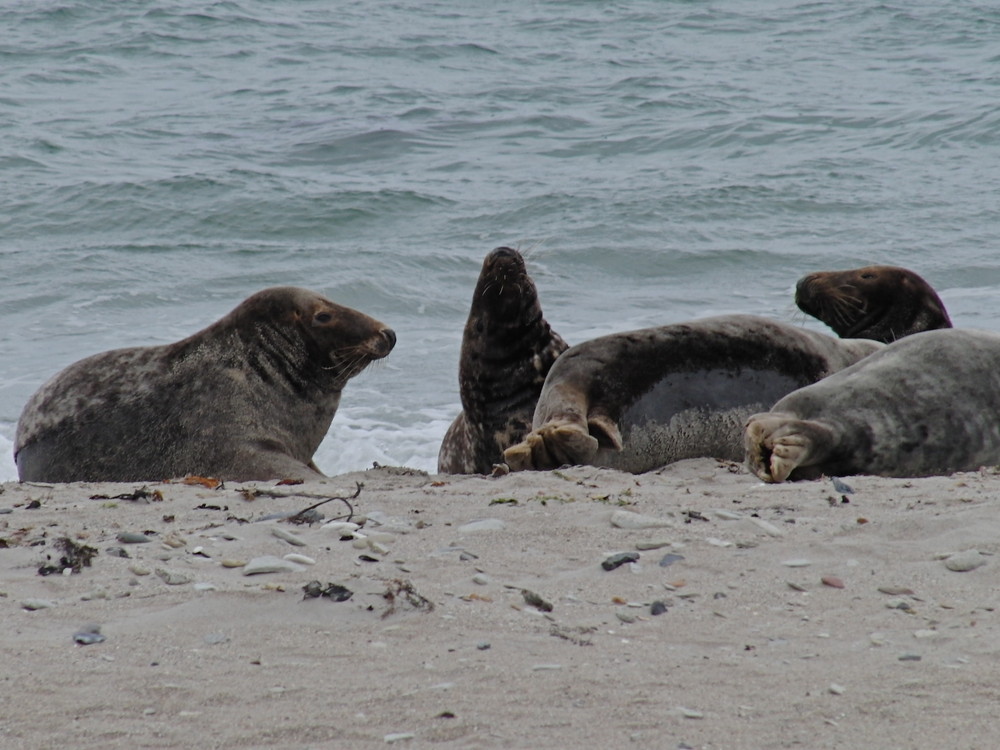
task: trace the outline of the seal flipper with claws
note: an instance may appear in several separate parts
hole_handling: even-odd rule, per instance
[[[796,287],[795,302],[801,310],[827,324],[840,336],[846,338],[865,338],[888,343],[917,332],[953,327],[943,303],[932,287],[920,276],[904,268],[892,266],[869,266],[852,270],[813,273],[800,279]]]
[[[169,345],[120,349],[98,354],[71,365],[44,384],[29,400],[20,417],[15,438],[15,459],[21,481],[154,481],[194,474],[236,481],[322,477],[311,458],[330,427],[346,382],[374,360],[387,356],[397,340],[393,331],[375,319],[299,287],[274,287],[254,294],[217,322],[183,340]]]
[[[438,472],[455,474],[490,473],[494,464],[502,461],[504,449],[520,441],[529,430],[537,399],[549,369],[568,345],[550,327],[543,317],[535,286],[528,274],[521,254],[513,249],[501,246],[487,255],[475,290],[468,320],[464,330],[459,370],[460,393],[463,410],[447,431],[439,451]]]

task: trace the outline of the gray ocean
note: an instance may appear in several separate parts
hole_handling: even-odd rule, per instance
[[[256,290],[278,284],[305,285],[394,327],[399,343],[389,358],[351,381],[316,464],[330,474],[387,463],[434,469],[440,439],[459,407],[457,365],[463,325],[484,254],[502,244],[525,251],[549,322],[572,344],[600,334],[726,312],[761,313],[823,331],[793,307],[793,284],[804,273],[880,263],[910,266],[938,288],[957,326],[1000,329],[1000,6],[983,2],[770,0],[593,2],[271,1],[10,0],[0,6],[0,480],[15,479],[10,443],[22,404],[45,379],[78,358],[116,347],[169,343],[210,324]]]

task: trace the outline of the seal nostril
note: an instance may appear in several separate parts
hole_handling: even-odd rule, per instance
[[[397,338],[395,333],[392,329],[386,328],[380,331],[382,336],[388,343],[390,350],[395,346]]]

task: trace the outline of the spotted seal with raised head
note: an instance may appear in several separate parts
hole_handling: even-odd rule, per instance
[[[870,339],[888,343],[917,332],[953,327],[943,303],[933,288],[918,274],[902,267],[877,265],[850,270],[811,273],[798,281],[794,300],[801,310],[825,323],[841,337]]]
[[[45,383],[29,400],[19,419],[15,439],[15,459],[21,480],[53,482],[88,481],[156,481],[193,474],[229,480],[307,479],[323,477],[311,459],[335,416],[345,384],[374,360],[387,356],[395,344],[395,332],[374,319],[302,288],[274,287],[252,295],[219,321],[183,340],[169,345],[120,349],[98,354],[72,364]]]
[[[566,464],[590,464],[641,473],[684,458],[709,457],[743,460],[743,426],[749,415],[766,408],[787,393],[854,363],[883,346],[875,341],[839,339],[758,316],[728,315],[604,336],[569,348],[556,362],[547,376],[534,413],[533,429],[522,442],[505,450],[505,459],[512,470],[551,469]]]
[[[1000,335],[987,332],[958,329],[916,333],[821,381],[788,394],[766,412],[750,417],[745,430],[746,462],[754,474],[768,482],[814,478],[823,475],[871,474],[898,477],[943,475],[1000,463]]]
[[[510,247],[499,247],[486,256],[475,289],[463,336],[459,367],[460,396],[463,409],[447,431],[439,451],[438,472],[457,474],[490,473],[494,465],[502,461],[504,449],[522,440],[529,430],[537,399],[549,369],[568,345],[553,331],[543,316],[535,285],[528,274],[522,255]]]

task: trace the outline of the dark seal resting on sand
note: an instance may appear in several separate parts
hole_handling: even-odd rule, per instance
[[[933,288],[921,277],[908,269],[892,266],[869,266],[853,270],[812,273],[800,279],[796,287],[795,301],[800,309],[830,326],[839,336],[847,338],[866,338],[888,343],[917,332],[953,327],[943,303]]]
[[[494,465],[502,461],[504,449],[520,441],[530,429],[537,398],[550,367],[567,346],[544,319],[534,284],[528,274],[521,253],[508,247],[499,247],[486,256],[474,293],[468,320],[464,330],[459,367],[460,394],[463,410],[448,429],[439,451],[438,468],[439,473],[489,473]]]
[[[883,346],[873,341],[839,339],[757,316],[728,315],[604,336],[569,348],[555,363],[545,382],[533,417],[533,429],[522,442],[504,451],[511,470],[550,469],[566,464],[591,464],[640,473],[686,458],[712,457],[736,460],[743,459],[743,427],[748,417],[790,392],[848,366]]]
[[[15,459],[21,480],[55,482],[86,481],[155,481],[193,474],[235,481],[322,477],[311,458],[330,427],[346,382],[374,360],[387,356],[395,344],[395,333],[378,321],[307,290],[293,287],[274,287],[254,294],[217,322],[187,338],[171,345],[113,350],[78,361],[51,378],[29,400],[20,417],[15,438]]]
[[[942,475],[1000,463],[1000,334],[958,329],[916,333],[819,382],[788,394],[766,412],[750,417],[745,430],[746,465],[759,477],[769,483],[831,475],[870,474],[899,477]]]

